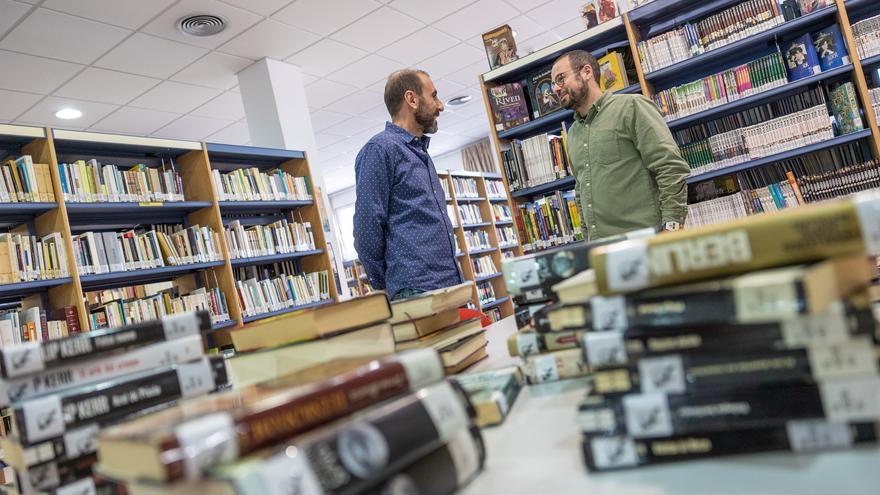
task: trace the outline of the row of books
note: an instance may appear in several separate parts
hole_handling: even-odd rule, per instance
[[[466,204],[458,205],[458,210],[461,220],[462,225],[476,224],[484,222],[480,208],[477,204]]]
[[[184,201],[184,192],[181,175],[176,171],[173,160],[169,160],[169,166],[167,170],[164,158],[161,163],[161,169],[140,164],[135,165],[126,170],[112,164],[102,164],[95,159],[79,160],[72,163],[59,163],[58,168],[64,200],[68,202],[167,202]]]
[[[485,183],[487,192],[488,199],[507,199],[507,193],[506,189],[502,180],[492,179],[485,179]]]
[[[524,188],[536,186],[572,175],[572,165],[567,149],[567,139],[565,126],[562,127],[560,135],[541,134],[522,140],[511,140],[510,148],[502,153],[503,165],[507,174],[509,184],[512,191]]]
[[[461,177],[450,175],[450,178],[452,182],[456,198],[475,198],[480,196],[480,195],[477,185],[477,180],[473,178]]]
[[[478,300],[481,306],[484,305],[489,304],[496,301],[496,295],[494,286],[491,281],[482,282],[477,285]]]
[[[34,164],[31,155],[23,155],[18,158],[4,161],[0,167],[0,202],[56,202],[51,175],[51,170],[49,164]]]
[[[14,233],[0,233],[0,284],[12,283],[69,277],[69,268],[65,246],[60,233],[55,232],[43,237]]]
[[[501,221],[512,221],[512,216],[510,206],[506,204],[501,204],[493,203],[492,206],[494,217],[496,222]]]
[[[504,248],[517,245],[517,237],[514,228],[510,226],[505,226],[501,227],[496,227],[496,232],[499,243],[499,248]]]
[[[880,120],[880,87],[876,88],[871,88],[869,91],[869,96],[871,99],[871,103],[874,114],[878,116],[878,120]]]
[[[688,22],[672,30],[639,42],[638,48],[643,68],[646,73],[655,71],[740,40],[782,24],[785,20],[780,10],[777,0],[748,0],[695,22]]]
[[[212,324],[230,320],[229,312],[225,294],[218,288],[198,288],[182,295],[178,287],[171,287],[145,297],[129,299],[119,299],[105,302],[97,306],[89,306],[90,329],[95,330],[149,321],[167,316],[192,311],[208,311]]]
[[[236,288],[241,306],[243,315],[248,317],[322,301],[330,298],[328,271],[323,271],[307,273],[297,273],[295,267],[282,264],[275,264],[282,266],[278,269],[269,270],[265,268],[258,270],[254,267],[236,269]]]
[[[41,342],[68,336],[71,333],[77,333],[79,328],[78,319],[75,327],[69,327],[65,308],[54,312],[50,315],[47,310],[38,306],[22,307],[0,311],[0,348],[18,345],[24,342]],[[72,310],[74,319],[76,317],[76,309],[70,306],[67,310]]]
[[[285,218],[266,225],[254,225],[247,227],[243,226],[240,220],[233,220],[226,228],[226,238],[230,257],[234,259],[316,250],[316,246],[310,222],[288,222]]]
[[[126,271],[216,261],[221,260],[219,235],[209,227],[196,225],[183,229],[181,225],[157,225],[150,229],[129,230],[121,232],[86,232],[75,236],[73,240],[74,252],[80,275]]]
[[[858,53],[861,60],[880,54],[880,15],[876,15],[852,24],[853,35]]]
[[[453,227],[458,227],[458,223],[456,215],[456,209],[455,205],[451,204],[447,204],[446,207],[448,216]]]
[[[473,268],[475,276],[486,276],[498,273],[498,269],[495,265],[491,256],[481,256],[472,259]]]
[[[464,230],[464,238],[466,247],[469,251],[487,249],[491,247],[491,244],[488,232],[484,230]]]
[[[215,191],[220,201],[249,201],[312,200],[312,189],[307,177],[298,177],[280,169],[274,169],[265,172],[255,167],[238,169],[225,173],[212,169],[212,175]]]
[[[447,180],[446,181],[446,176],[440,176],[439,179],[440,185],[444,192],[444,195],[447,200],[451,200],[451,196],[449,188],[449,184]]]
[[[556,245],[564,244],[583,239],[584,235],[579,209],[574,191],[557,192],[532,202],[519,203],[519,216],[517,224],[522,234],[521,241],[525,250],[542,249]]]

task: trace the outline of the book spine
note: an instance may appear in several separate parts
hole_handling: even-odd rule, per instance
[[[548,351],[555,351],[576,348],[580,346],[582,331],[569,330],[563,331],[546,333],[530,332],[519,332],[508,337],[508,348],[509,354],[513,357],[524,357]]]
[[[92,468],[97,462],[97,455],[89,455],[66,461],[51,461],[24,469],[16,472],[20,493],[32,493],[36,491],[51,490],[89,476],[92,474]]]
[[[67,338],[4,348],[0,348],[0,368],[4,378],[16,378],[39,372],[67,362],[87,358],[93,358],[106,353],[126,348],[196,335],[211,328],[210,316],[205,312],[190,312],[165,317],[161,319],[127,325],[122,327],[86,333],[76,333]],[[70,323],[70,315],[68,315],[68,326]]]
[[[537,384],[584,376],[590,371],[583,359],[583,354],[580,349],[569,349],[565,350],[531,356],[527,357],[523,370],[526,379],[529,384]]]

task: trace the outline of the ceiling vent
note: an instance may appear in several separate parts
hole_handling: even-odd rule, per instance
[[[209,14],[199,14],[197,15],[187,16],[179,20],[178,27],[182,32],[188,35],[199,37],[206,37],[215,35],[223,31],[226,27],[226,21],[220,16]]]

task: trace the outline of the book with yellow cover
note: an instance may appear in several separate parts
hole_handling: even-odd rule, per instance
[[[612,51],[603,57],[597,60],[600,70],[600,87],[602,91],[607,91],[614,92],[625,88],[629,85],[625,71],[623,69],[623,59],[619,53]]]

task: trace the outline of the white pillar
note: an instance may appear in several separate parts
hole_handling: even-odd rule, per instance
[[[305,90],[301,68],[278,60],[264,58],[239,73],[238,79],[252,145],[256,146],[306,151],[308,158],[315,189],[319,193],[325,222],[332,222],[333,214],[326,190]],[[349,293],[342,261],[342,245],[335,234],[336,228],[325,229],[325,237],[332,242],[336,274],[339,279],[340,295],[346,297]]]

